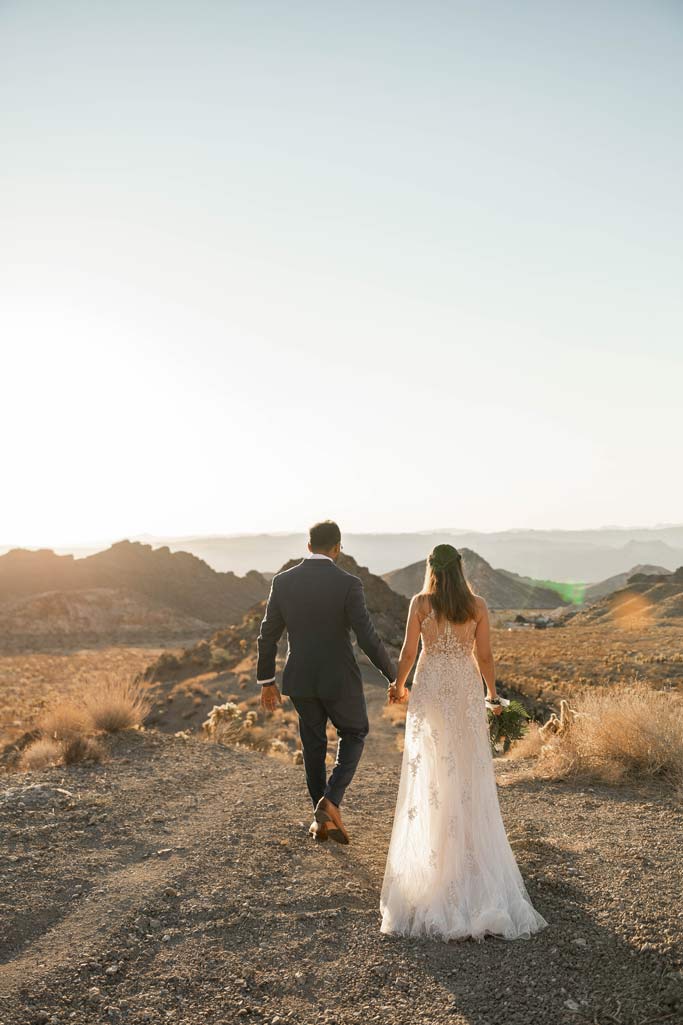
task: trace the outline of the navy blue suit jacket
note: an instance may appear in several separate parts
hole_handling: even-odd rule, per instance
[[[329,559],[305,559],[302,563],[274,577],[258,640],[257,680],[266,681],[274,679],[277,644],[285,629],[288,633],[288,652],[282,680],[282,693],[296,697],[314,697],[333,699],[362,690],[362,677],[353,652],[351,629],[355,634],[358,644],[371,661],[391,683],[396,677],[396,670],[369,616],[361,580],[341,569]]]

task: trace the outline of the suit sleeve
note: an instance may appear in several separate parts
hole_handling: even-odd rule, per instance
[[[279,606],[275,582],[273,579],[264,617],[262,621],[257,641],[258,656],[257,665],[257,683],[262,685],[275,682],[275,668],[278,643],[284,631],[286,625]]]
[[[359,646],[370,660],[389,682],[393,682],[396,678],[396,670],[371,620],[366,604],[362,582],[358,578],[354,578],[346,598],[345,609],[348,624],[354,632]]]

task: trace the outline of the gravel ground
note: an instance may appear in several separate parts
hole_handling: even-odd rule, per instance
[[[369,693],[373,734],[345,808],[353,842],[349,848],[315,844],[307,834],[310,817],[301,768],[260,755],[154,733],[127,733],[109,743],[110,760],[100,767],[60,769],[6,777],[0,785],[0,1024],[137,1022],[215,1025],[233,1023],[419,1023],[561,1025],[565,1022],[640,1024],[683,1021],[683,808],[660,789],[625,790],[526,780],[523,765],[497,762],[502,810],[532,900],[551,925],[531,940],[442,943],[388,938],[379,933],[378,899],[398,779],[397,729],[379,716],[383,690],[371,682]]]

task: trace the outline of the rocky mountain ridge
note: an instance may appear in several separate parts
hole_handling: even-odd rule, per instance
[[[573,617],[573,624],[604,622],[616,622],[626,627],[632,622],[664,623],[683,618],[683,565],[673,572],[656,575],[641,573],[630,577],[627,586],[608,595]]]
[[[491,609],[553,609],[567,604],[555,591],[537,585],[511,573],[494,569],[488,562],[475,552],[466,548],[461,548],[465,574],[474,591],[485,599]],[[418,562],[386,574],[382,578],[391,588],[404,595],[410,596],[422,590],[425,573],[425,560]]]
[[[248,608],[268,594],[268,583],[255,571],[241,578],[230,572],[218,573],[196,556],[183,552],[172,553],[167,547],[155,549],[139,542],[122,541],[105,550],[78,560],[69,555],[57,555],[50,550],[30,551],[17,548],[0,557],[0,607],[10,619],[19,613],[26,622],[33,603],[25,603],[22,613],[16,602],[47,593],[68,595],[74,592],[105,591],[126,594],[128,603],[150,603],[150,613],[161,606],[180,617],[190,618],[210,627],[238,620]],[[55,597],[44,603],[43,613],[59,605],[59,600]],[[70,604],[75,609],[78,602],[72,597]],[[84,607],[90,603],[84,598]]]

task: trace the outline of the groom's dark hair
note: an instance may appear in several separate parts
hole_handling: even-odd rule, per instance
[[[315,552],[325,552],[330,550],[341,541],[341,534],[340,529],[336,523],[330,520],[317,523],[310,528],[309,533],[309,539],[311,547]]]

